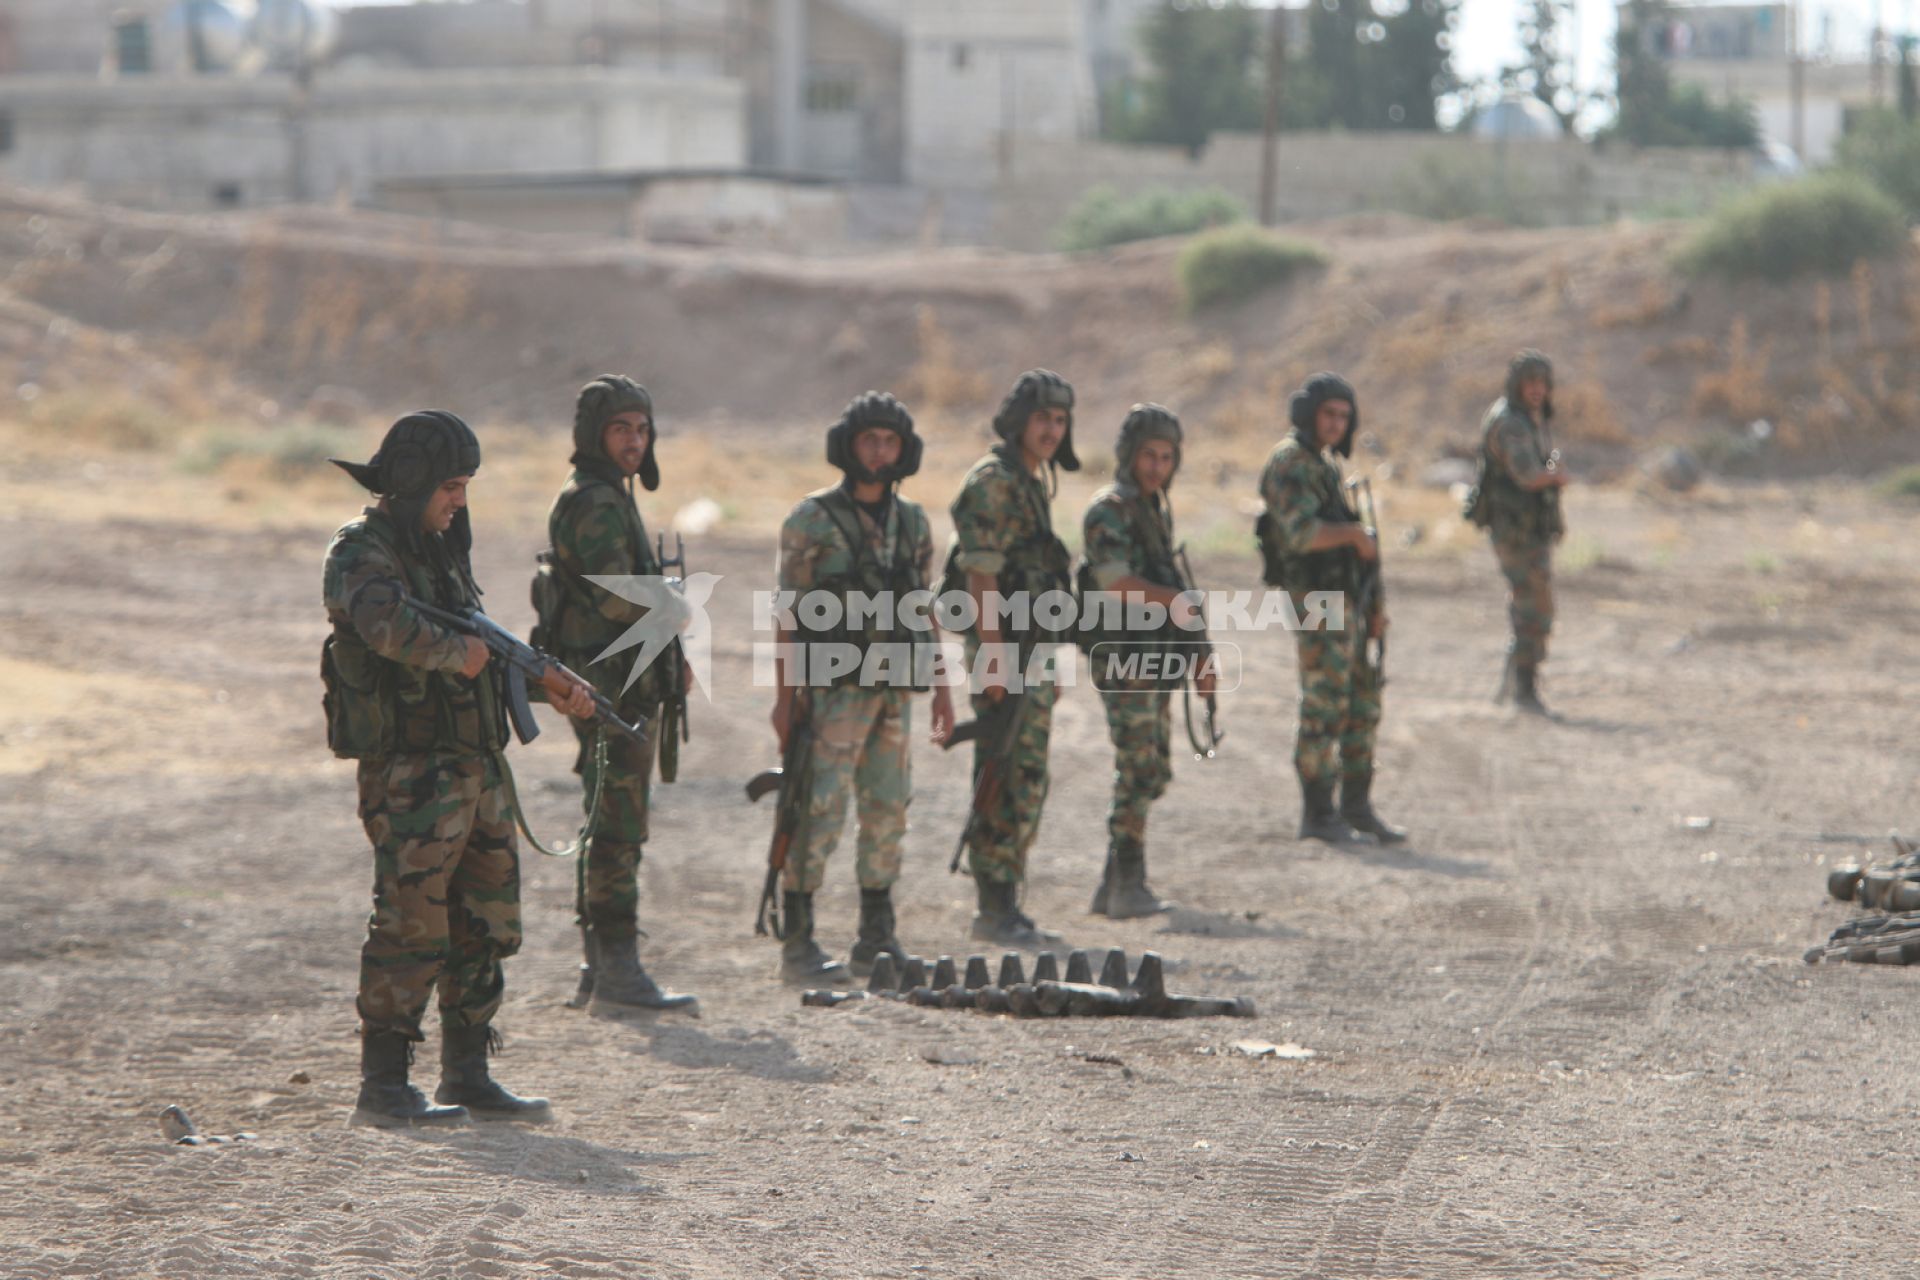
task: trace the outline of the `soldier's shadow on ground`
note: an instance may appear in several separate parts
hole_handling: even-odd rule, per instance
[[[738,1029],[724,1036],[714,1036],[680,1021],[667,1021],[667,1015],[652,1019],[627,1019],[645,1039],[645,1046],[636,1046],[633,1051],[681,1067],[738,1071],[762,1079],[801,1083],[826,1083],[835,1077],[831,1070],[804,1062],[788,1041],[770,1032]]]
[[[1497,873],[1484,861],[1460,859],[1444,855],[1423,853],[1413,845],[1348,844],[1338,847],[1337,853],[1368,866],[1431,873],[1458,879],[1497,879]]]
[[[548,1125],[489,1121],[446,1133],[442,1150],[477,1169],[513,1179],[562,1185],[589,1194],[664,1195],[666,1186],[642,1179],[637,1171],[649,1168],[670,1168],[709,1154],[698,1152],[637,1152],[553,1133]],[[556,1109],[565,1109],[565,1100],[556,1100]]]
[[[1157,933],[1235,939],[1289,939],[1303,936],[1300,930],[1266,918],[1266,913],[1259,911],[1211,911],[1182,906],[1170,911]]]
[[[1638,723],[1609,720],[1596,717],[1569,715],[1556,711],[1549,711],[1543,719],[1550,727],[1600,733],[1624,733],[1645,730],[1648,726]]]

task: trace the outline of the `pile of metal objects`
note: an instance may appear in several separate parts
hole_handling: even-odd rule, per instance
[[[890,999],[928,1008],[963,1009],[1025,1017],[1112,1016],[1160,1018],[1251,1017],[1256,1014],[1250,998],[1174,994],[1166,991],[1163,961],[1156,952],[1145,953],[1129,977],[1128,957],[1122,949],[1108,951],[1096,982],[1089,953],[1080,949],[1069,953],[1063,975],[1054,952],[1039,954],[1029,980],[1021,952],[1004,953],[996,976],[992,976],[986,955],[969,956],[962,967],[950,956],[939,957],[930,968],[922,957],[910,957],[903,966],[885,953],[878,958],[866,990],[813,989],[802,994],[803,1006],[830,1008],[870,999]]]
[[[1835,930],[1827,942],[1808,949],[1804,958],[1808,964],[1845,962],[1890,965],[1920,964],[1920,847],[1895,835],[1891,837],[1896,860],[1884,866],[1842,865],[1828,875],[1828,892],[1836,900],[1855,903],[1873,913],[1852,919]]]

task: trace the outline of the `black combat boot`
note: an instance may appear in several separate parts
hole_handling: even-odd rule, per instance
[[[856,976],[868,976],[881,953],[891,955],[896,965],[904,967],[909,956],[897,939],[895,917],[890,888],[870,889],[862,888],[858,936],[850,951],[849,967]]]
[[[1062,944],[1061,935],[1040,929],[1019,907],[1017,901],[1018,886],[1013,881],[998,881],[976,876],[978,911],[970,927],[973,939],[994,942],[1007,946],[1030,949],[1044,949]]]
[[[363,1032],[362,1051],[362,1082],[353,1122],[385,1126],[406,1125],[452,1126],[465,1124],[469,1118],[466,1109],[459,1105],[435,1106],[407,1081],[413,1042],[397,1031]]]
[[[568,1008],[583,1009],[589,1005],[593,993],[595,981],[595,941],[591,928],[582,922],[581,931],[583,947],[583,962],[579,965],[576,992],[566,1003]]]
[[[488,1067],[489,1053],[498,1051],[501,1041],[491,1026],[453,1027],[442,1024],[442,1075],[434,1098],[441,1103],[457,1104],[483,1119],[546,1120],[552,1113],[546,1098],[521,1098],[491,1079]]]
[[[1514,670],[1513,701],[1516,709],[1527,713],[1545,716],[1550,713],[1539,697],[1537,679],[1537,668],[1517,665]]]
[[[1110,864],[1113,869],[1103,914],[1114,920],[1140,918],[1170,911],[1175,904],[1158,899],[1146,882],[1146,854],[1143,846],[1128,840],[1116,843],[1110,854]]]
[[[685,1009],[697,1003],[697,996],[685,993],[672,993],[662,989],[644,970],[637,953],[638,939],[636,933],[613,937],[598,929],[587,929],[592,967],[590,1012],[601,1013],[625,1010],[666,1010]]]
[[[1115,855],[1110,844],[1100,881],[1093,895],[1088,910],[1089,914],[1104,916],[1108,914],[1107,902],[1113,883],[1115,872]]]
[[[1303,795],[1302,818],[1298,835],[1298,839],[1315,839],[1336,844],[1353,843],[1357,838],[1357,834],[1340,815],[1334,803],[1334,783],[1311,781],[1302,776],[1300,780]]]
[[[789,984],[805,986],[844,985],[852,983],[852,975],[846,966],[828,955],[815,941],[811,894],[788,891],[783,896],[783,920],[787,932],[782,944],[781,976]]]
[[[1346,775],[1343,779],[1340,801],[1339,816],[1356,831],[1373,836],[1383,844],[1405,842],[1407,831],[1392,825],[1381,819],[1373,809],[1370,802],[1370,791],[1373,775],[1369,773]]]

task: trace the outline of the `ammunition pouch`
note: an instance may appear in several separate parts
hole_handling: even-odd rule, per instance
[[[378,759],[393,755],[396,745],[394,702],[390,665],[378,659],[357,636],[329,633],[322,645],[321,674],[328,745],[337,757],[351,759]]]
[[[567,587],[564,577],[565,569],[556,562],[552,550],[537,553],[537,567],[530,585],[531,602],[536,620],[530,636],[531,647],[547,652],[556,652],[562,647],[559,642]]]

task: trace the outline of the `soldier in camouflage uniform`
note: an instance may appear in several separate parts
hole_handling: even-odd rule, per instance
[[[605,375],[584,386],[577,397],[572,436],[574,470],[551,508],[548,524],[551,547],[535,586],[544,644],[566,665],[585,674],[629,722],[648,726],[644,745],[618,735],[608,738],[605,777],[595,771],[595,727],[575,722],[579,745],[576,763],[589,803],[598,786],[599,802],[590,840],[577,865],[576,913],[586,958],[580,987],[594,1013],[693,1006],[694,995],[665,992],[644,969],[638,955],[638,874],[648,830],[650,787],[664,698],[689,676],[676,645],[663,650],[629,688],[626,661],[594,661],[648,609],[587,580],[591,576],[655,576],[662,572],[631,487],[635,476],[650,493],[659,486],[652,399],[645,387],[622,375]]]
[[[784,754],[799,699],[805,699],[811,739],[806,817],[789,851],[783,875],[783,978],[800,985],[847,982],[850,968],[831,958],[814,939],[813,900],[844,826],[851,791],[858,824],[856,870],[860,891],[859,931],[850,951],[851,973],[867,974],[882,953],[904,964],[907,954],[898,941],[891,890],[899,875],[911,793],[910,743],[915,647],[938,641],[929,615],[925,631],[912,632],[898,624],[900,602],[928,588],[933,553],[930,525],[922,507],[897,495],[896,485],[917,471],[923,447],[905,407],[890,394],[870,391],[854,399],[827,435],[826,459],[845,475],[841,484],[809,494],[792,510],[781,529],[778,586],[798,601],[830,594],[842,601],[842,622],[819,630],[781,628],[781,642],[806,644],[810,668],[831,647],[861,661],[826,687],[804,687],[782,660],[772,721]],[[946,684],[933,684],[931,733],[942,742],[953,728],[952,696]],[[886,604],[885,620],[849,622],[844,603],[855,593]]]
[[[503,692],[484,643],[430,621],[410,606],[410,598],[451,611],[476,606],[479,593],[471,574],[466,488],[481,460],[478,442],[466,424],[452,414],[429,410],[404,417],[389,430],[375,458],[364,464],[335,461],[380,499],[337,532],[326,554],[322,591],[331,626],[322,661],[329,743],[336,755],[357,760],[361,818],[374,848],[373,908],[362,953],[359,988],[363,1080],[355,1118],[378,1123],[459,1123],[470,1112],[490,1117],[543,1116],[547,1101],[517,1097],[490,1079],[486,1059],[498,1040],[491,1027],[504,987],[502,962],[521,945],[518,857],[502,752],[507,739]],[[433,1106],[407,1080],[413,1044],[423,1039],[422,1019],[437,985],[442,1037],[442,1079]],[[548,698],[572,716],[593,714],[585,686],[568,673],[553,673],[544,683]]]
[[[1466,504],[1466,519],[1489,530],[1496,557],[1509,586],[1509,612],[1512,635],[1499,697],[1511,694],[1519,710],[1540,714],[1547,712],[1538,695],[1537,671],[1545,656],[1554,614],[1550,572],[1551,548],[1565,535],[1559,492],[1571,480],[1551,444],[1548,429],[1552,416],[1552,363],[1539,351],[1521,351],[1510,364],[1504,396],[1493,404],[1484,419],[1479,478]]]
[[[1262,501],[1261,541],[1268,584],[1286,587],[1298,616],[1304,616],[1309,592],[1333,592],[1343,597],[1343,628],[1295,631],[1301,685],[1295,763],[1304,798],[1300,836],[1342,844],[1362,836],[1383,842],[1403,841],[1406,833],[1380,819],[1371,806],[1375,743],[1381,712],[1380,680],[1365,651],[1370,636],[1384,635],[1388,622],[1383,600],[1375,594],[1367,617],[1357,617],[1357,563],[1378,558],[1376,532],[1362,525],[1344,499],[1340,469],[1328,452],[1350,457],[1359,419],[1353,388],[1335,374],[1316,374],[1290,401],[1291,432],[1271,453],[1259,481]]]
[[[1170,910],[1173,904],[1158,899],[1146,882],[1145,834],[1149,808],[1172,781],[1170,693],[1182,680],[1104,676],[1105,665],[1180,637],[1198,602],[1189,597],[1175,560],[1172,507],[1167,492],[1180,465],[1183,433],[1179,419],[1161,405],[1135,405],[1124,421],[1117,440],[1115,482],[1097,492],[1083,517],[1084,553],[1080,584],[1084,601],[1099,591],[1167,609],[1168,620],[1150,634],[1110,628],[1087,638],[1095,682],[1100,690],[1116,757],[1108,819],[1109,845],[1105,871],[1088,910],[1115,919],[1142,917]],[[1212,693],[1214,676],[1210,669],[1195,677],[1198,693]]]
[[[1074,390],[1058,373],[1034,369],[1019,377],[992,421],[1001,441],[969,471],[950,509],[955,531],[942,591],[965,590],[979,607],[988,592],[1034,600],[1048,592],[1071,591],[1067,551],[1052,529],[1050,505],[1054,469],[1078,470],[1071,434]],[[1031,675],[1034,650],[1062,639],[1043,630],[1031,613],[1024,630],[983,608],[964,634],[966,667],[975,674],[972,707],[977,717],[1012,696],[1022,697],[1017,733],[1004,761],[1005,781],[989,812],[977,816],[970,839],[969,864],[976,883],[978,910],[972,925],[973,938],[1021,947],[1046,947],[1060,942],[1060,935],[1039,929],[1019,905],[1030,849],[1036,836],[1049,787],[1047,753],[1056,684],[1044,679],[1028,682],[1016,696],[1004,680],[982,686],[974,667],[982,645],[1008,645],[1019,675]],[[975,741],[974,772],[977,780],[990,754],[1002,748],[988,736]]]

